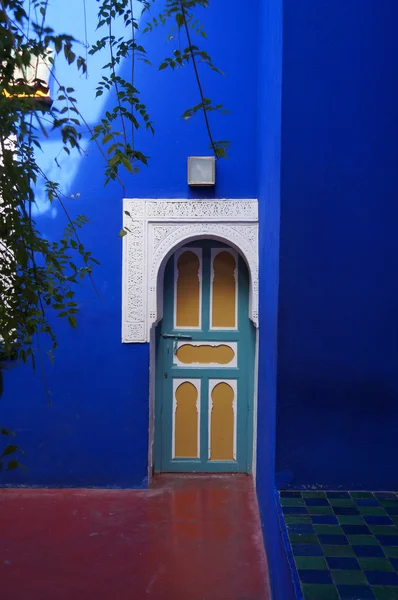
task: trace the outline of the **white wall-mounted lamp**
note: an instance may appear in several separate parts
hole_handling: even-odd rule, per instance
[[[188,185],[193,186],[215,186],[215,157],[213,156],[205,157],[193,156],[188,158]]]

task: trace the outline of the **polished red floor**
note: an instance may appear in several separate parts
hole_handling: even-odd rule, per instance
[[[0,490],[0,596],[2,600],[157,600],[269,600],[267,568],[255,494],[252,479],[247,476],[182,476],[159,476],[149,491],[87,490]]]

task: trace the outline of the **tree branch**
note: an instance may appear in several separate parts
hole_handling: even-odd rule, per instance
[[[218,159],[218,155],[214,141],[212,135],[210,125],[206,108],[205,103],[205,98],[199,74],[195,56],[192,47],[191,37],[187,20],[186,9],[185,11],[184,0],[179,0],[180,4],[181,12],[183,17],[185,29],[189,45],[191,58],[198,87],[201,99],[204,118],[207,131],[211,147],[212,148],[216,158]]]

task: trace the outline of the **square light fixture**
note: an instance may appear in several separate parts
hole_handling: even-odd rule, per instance
[[[213,156],[203,157],[193,156],[188,158],[188,185],[193,186],[215,186],[215,157]]]

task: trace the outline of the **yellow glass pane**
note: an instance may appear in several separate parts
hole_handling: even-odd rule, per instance
[[[236,262],[231,253],[224,251],[216,255],[213,262],[213,273],[212,320],[212,327],[232,328],[236,328],[236,287],[235,276]]]
[[[211,394],[212,404],[210,431],[210,460],[234,460],[234,423],[235,417],[233,407],[234,395],[234,391],[230,385],[222,381],[214,387]]]
[[[178,259],[177,264],[176,323],[176,327],[199,327],[200,295],[200,285],[199,276],[200,262],[198,257],[193,251],[187,251],[182,253]]]
[[[184,344],[177,349],[176,356],[181,363],[186,364],[220,364],[224,365],[229,363],[235,358],[235,352],[230,346],[224,345],[210,346],[212,345],[200,345]]]
[[[189,382],[184,382],[176,389],[175,396],[176,400],[175,417],[175,457],[180,458],[198,458],[198,411],[197,406],[198,392],[195,386]]]

